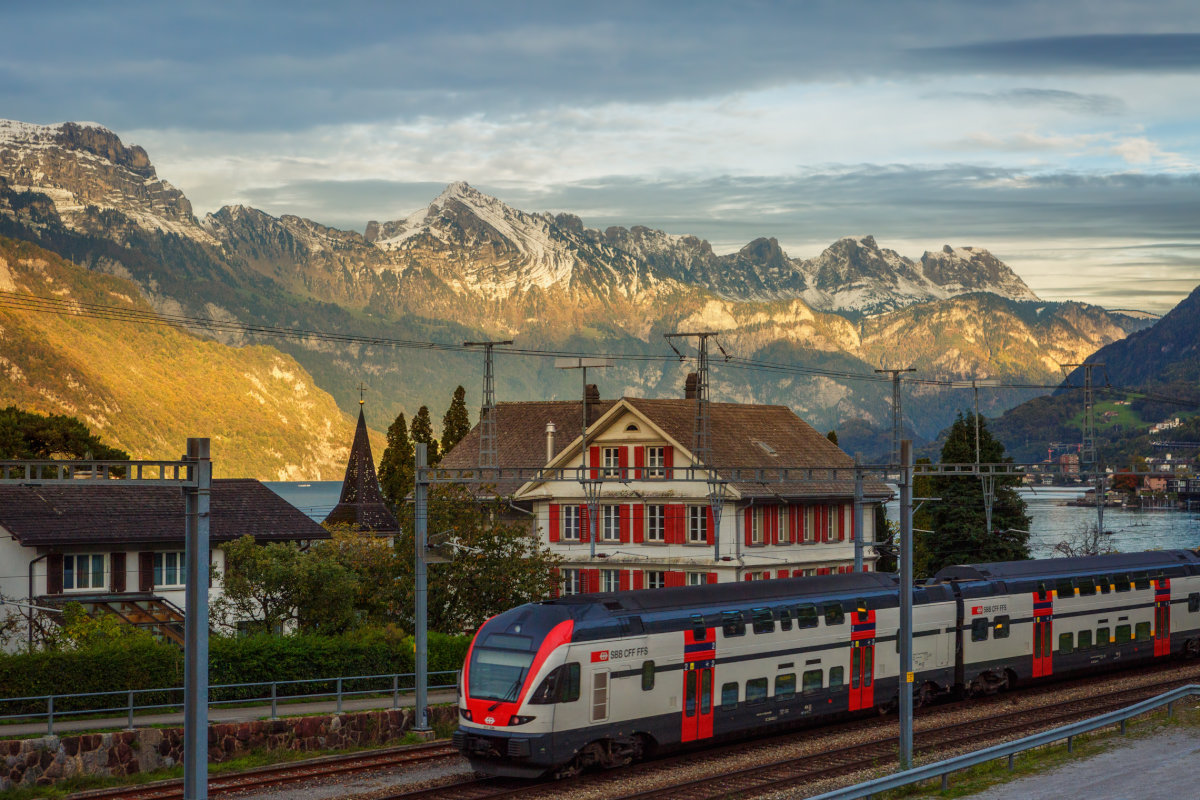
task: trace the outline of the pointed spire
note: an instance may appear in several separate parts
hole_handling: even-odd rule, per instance
[[[338,504],[324,520],[328,523],[350,523],[355,530],[372,532],[380,534],[395,534],[399,532],[398,523],[389,509],[380,489],[376,473],[363,410],[363,401],[360,396],[360,411]]]

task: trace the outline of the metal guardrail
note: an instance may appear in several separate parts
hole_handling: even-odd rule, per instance
[[[809,800],[859,800],[872,795],[940,777],[943,791],[949,787],[949,776],[955,772],[1007,757],[1011,770],[1015,754],[1065,740],[1068,752],[1072,751],[1074,737],[1118,724],[1124,735],[1128,720],[1167,705],[1167,716],[1172,716],[1174,703],[1190,696],[1200,695],[1200,685],[1191,684],[1140,702],[1123,709],[995,746],[811,797]]]
[[[415,691],[415,673],[396,673],[391,674],[214,685],[210,686],[209,708],[236,705],[270,704],[272,719],[277,718],[279,703],[294,700],[319,700],[325,698],[336,698],[336,713],[342,714],[344,698],[364,695],[391,696],[393,710],[398,708],[400,695]],[[0,715],[0,721],[46,719],[46,735],[54,735],[54,720],[69,716],[125,715],[128,728],[134,728],[135,712],[158,711],[183,711],[183,687],[162,688],[22,697],[0,698],[0,705],[16,703],[45,703],[45,709],[41,711]],[[98,697],[121,697],[126,701],[118,705],[69,709],[62,709],[62,702]],[[332,690],[306,692],[295,694],[280,694],[280,687],[291,687],[312,684],[332,686]],[[450,682],[431,684],[428,689],[456,689],[459,671],[430,672],[429,676],[450,676]],[[237,696],[213,700],[212,694],[224,690],[245,690],[269,686],[269,692],[257,696],[252,693],[234,692]],[[168,702],[137,704],[137,695],[155,695],[167,696]],[[373,682],[378,685],[363,688],[347,688],[365,682]],[[173,692],[180,698],[177,702],[168,701]],[[0,724],[0,738],[5,727]]]

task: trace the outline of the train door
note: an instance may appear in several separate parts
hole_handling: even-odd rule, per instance
[[[1032,676],[1035,678],[1051,676],[1053,672],[1053,598],[1043,586],[1033,595],[1033,637]]]
[[[715,628],[696,627],[685,631],[685,648],[683,684],[683,708],[681,741],[688,742],[710,738],[713,734],[713,704],[715,653]]]
[[[849,709],[852,711],[874,707],[873,695],[874,689],[875,611],[865,609],[860,602],[860,607],[852,613]]]
[[[1171,622],[1170,617],[1171,599],[1170,578],[1161,578],[1156,581],[1154,635],[1154,656],[1169,656],[1171,652],[1170,635]]]

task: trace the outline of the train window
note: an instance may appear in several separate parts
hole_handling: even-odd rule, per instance
[[[701,690],[701,703],[700,710],[702,715],[706,715],[712,712],[712,669],[706,669],[701,671],[700,692]]]
[[[1061,579],[1056,581],[1056,593],[1058,598],[1074,597],[1075,593],[1075,587],[1073,581],[1070,579]]]
[[[1132,640],[1131,630],[1131,626],[1128,624],[1116,626],[1114,637],[1116,643],[1119,644],[1125,643]]]
[[[702,614],[692,614],[691,619],[694,637],[697,639],[707,639],[707,628]]]
[[[746,703],[751,703],[762,702],[767,698],[768,682],[767,677],[748,680],[746,684]]]
[[[988,640],[989,620],[985,617],[974,618],[971,625],[972,641],[976,642]]]
[[[769,608],[757,608],[752,610],[753,629],[755,634],[766,633],[774,633],[775,628],[773,614]]]
[[[735,682],[723,683],[721,694],[721,706],[726,707],[734,707],[738,704],[739,685]]]
[[[824,605],[824,612],[826,625],[841,625],[844,621],[844,612],[841,602],[833,602]]]
[[[779,610],[780,631],[790,631],[792,628],[792,623],[791,610],[785,607]]]
[[[1147,573],[1135,573],[1133,577],[1135,588],[1139,590],[1145,590],[1150,588],[1150,579]]]
[[[696,707],[696,698],[697,670],[687,670],[685,673],[685,716],[691,717],[695,715]]]
[[[745,634],[745,622],[741,611],[724,611],[722,614],[722,624],[724,635],[728,637],[741,636]]]
[[[1058,650],[1061,655],[1069,654],[1073,652],[1074,648],[1073,641],[1074,637],[1073,633],[1064,633],[1059,635],[1059,643]]]
[[[653,689],[655,684],[655,662],[651,660],[643,662],[641,674],[641,684],[643,691],[649,691]]]
[[[1093,644],[1091,630],[1085,630],[1078,633],[1077,649],[1081,650],[1090,649]]]
[[[855,689],[859,688],[859,684],[861,671],[861,654],[862,648],[856,647],[852,647],[851,652],[851,660],[850,664],[851,674],[851,688]]]
[[[844,667],[840,666],[830,667],[829,676],[829,688],[841,688],[844,684]]]
[[[815,605],[802,605],[797,608],[797,628],[805,628],[816,627],[818,624],[818,614]]]
[[[1192,593],[1188,595],[1188,611],[1194,613],[1200,611],[1200,593]]]
[[[856,611],[857,615],[856,620],[859,622],[866,622],[868,619],[868,612],[867,601],[863,598],[859,598],[856,602]]]
[[[1044,582],[1039,582],[1036,589],[1037,600],[1041,601],[1045,601],[1047,598],[1047,591],[1046,586]]]
[[[571,702],[578,700],[580,696],[580,665],[577,661],[556,667],[541,683],[530,699],[530,704],[547,704]]]
[[[819,669],[814,670],[809,670],[804,672],[802,678],[802,692],[807,694],[812,692],[819,691],[823,685],[823,671]]]
[[[776,700],[789,700],[794,697],[796,690],[796,677],[795,673],[786,673],[788,674],[777,675],[775,679],[774,693]]]
[[[1135,630],[1135,639],[1139,641],[1145,641],[1151,638],[1151,622],[1137,622]]]
[[[1010,619],[1008,615],[1000,615],[995,618],[994,623],[994,638],[999,639],[1008,638],[1010,634]]]
[[[1111,644],[1110,628],[1105,627],[1096,628],[1096,636],[1095,638],[1096,646],[1103,647]]]
[[[1078,586],[1079,594],[1082,596],[1096,595],[1096,586],[1094,580],[1090,577],[1084,577],[1082,578],[1076,579]]]
[[[863,687],[869,687],[872,685],[873,677],[873,658],[874,648],[870,647],[861,648],[863,652],[862,660],[863,664]]]
[[[1105,575],[1096,577],[1096,581],[1101,594],[1106,594],[1110,593],[1112,589],[1110,576]]]
[[[1119,573],[1113,576],[1113,582],[1117,592],[1126,592],[1130,590],[1131,586],[1128,574]]]

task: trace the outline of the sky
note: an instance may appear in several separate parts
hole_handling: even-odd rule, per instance
[[[1200,2],[1142,0],[790,2],[355,2],[14,2],[4,4],[5,46],[0,49],[0,117],[38,123],[93,120],[146,149],[161,176],[184,191],[199,216],[235,202],[361,231],[369,220],[399,219],[431,201],[447,183],[461,179],[526,211],[570,211],[592,227],[643,225],[708,239],[718,253],[732,252],[758,236],[775,237],[792,257],[809,258],[841,236],[867,234],[911,259],[947,243],[987,248],[1008,263],[1041,297],[1165,313],[1200,282]]]

